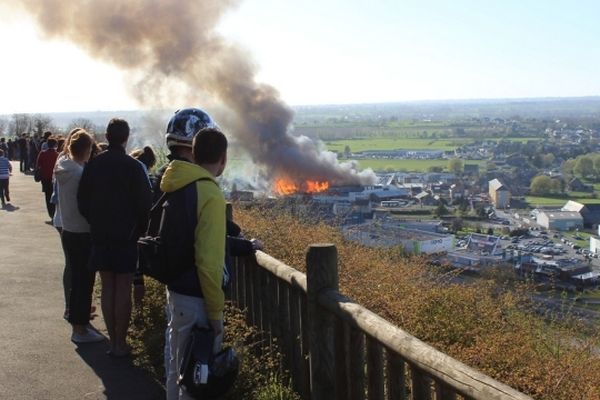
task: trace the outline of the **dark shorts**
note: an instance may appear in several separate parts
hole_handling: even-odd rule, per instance
[[[121,244],[93,245],[91,253],[91,265],[94,270],[118,273],[134,273],[136,269],[138,256],[137,243],[133,243]]]

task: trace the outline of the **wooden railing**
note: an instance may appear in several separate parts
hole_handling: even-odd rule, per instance
[[[247,322],[263,333],[265,341],[276,342],[283,355],[283,365],[290,372],[294,389],[304,399],[320,400],[341,399],[363,400],[404,399],[425,400],[434,399],[523,400],[529,397],[444,354],[414,337],[338,292],[337,253],[335,246],[328,244],[317,244],[309,247],[306,259],[306,275],[262,252],[257,252],[256,257],[240,258],[235,260],[232,271],[231,301],[246,313]]]

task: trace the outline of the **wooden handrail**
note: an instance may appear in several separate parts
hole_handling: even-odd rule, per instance
[[[528,396],[482,373],[439,351],[339,293],[335,282],[336,276],[321,269],[333,269],[334,257],[326,262],[321,257],[307,257],[307,271],[312,269],[315,279],[333,282],[332,286],[313,285],[309,294],[307,275],[258,250],[254,259],[247,259],[244,267],[245,297],[249,321],[268,330],[270,324],[280,323],[277,329],[288,359],[293,377],[294,385],[304,399],[312,398],[316,400],[330,398],[332,386],[328,386],[326,380],[321,382],[315,373],[321,370],[321,376],[333,379],[343,376],[343,371],[331,372],[333,356],[338,366],[348,364],[348,371],[356,375],[348,381],[336,382],[336,397],[345,392],[353,399],[363,399],[365,384],[369,386],[373,398],[382,398],[381,386],[384,379],[388,399],[393,395],[405,398],[404,370],[410,371],[412,379],[411,391],[414,398],[430,398],[431,390],[430,379],[434,379],[436,398],[455,399],[455,393],[468,399],[483,400],[532,400]],[[269,284],[270,295],[266,296],[258,286],[263,280],[255,267],[272,274],[268,279],[278,279],[278,287]],[[332,333],[336,342],[340,332],[345,332],[351,351],[346,361],[339,353],[344,349],[344,345],[327,339]],[[385,377],[378,369],[382,365],[381,348],[385,349],[387,364]],[[370,362],[369,377],[360,376]],[[310,360],[310,383],[308,377],[307,355]],[[364,334],[367,338],[364,354],[362,350]],[[340,383],[348,385],[346,390],[339,390]],[[289,313],[289,318],[281,318],[282,313]],[[282,329],[290,332],[287,336],[282,333]],[[276,314],[265,317],[264,312]],[[317,306],[310,298],[316,298]],[[317,328],[325,328],[317,333]]]
[[[396,353],[409,363],[424,371],[429,375],[441,381],[454,388],[458,393],[475,399],[488,400],[531,400],[531,397],[519,392],[507,385],[503,384],[447,355],[409,334],[376,314],[356,303],[334,290],[326,290],[319,293],[319,303],[335,315],[341,318],[352,326],[359,329],[369,336],[375,339],[388,349]]]
[[[306,293],[307,291],[307,280],[305,274],[289,266],[265,253],[261,251],[256,251],[256,260],[259,265],[270,272],[274,275],[283,280],[292,286],[300,289]]]

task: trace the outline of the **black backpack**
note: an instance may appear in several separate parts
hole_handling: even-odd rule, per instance
[[[149,276],[162,283],[169,284],[188,270],[195,267],[194,258],[194,239],[196,223],[196,208],[189,206],[197,201],[196,196],[195,183],[199,180],[213,181],[208,178],[201,178],[171,193],[164,193],[151,208],[149,224],[147,235],[138,239],[139,269],[142,274]]]

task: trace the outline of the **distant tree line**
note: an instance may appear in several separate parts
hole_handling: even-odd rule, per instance
[[[65,134],[75,127],[80,127],[91,133],[99,133],[100,129],[90,120],[86,118],[78,118],[73,120],[65,127],[58,127],[50,116],[42,114],[36,114],[16,113],[7,118],[0,118],[0,136],[10,137],[19,136],[23,134],[40,137],[43,136],[44,132],[49,131],[55,134]]]

